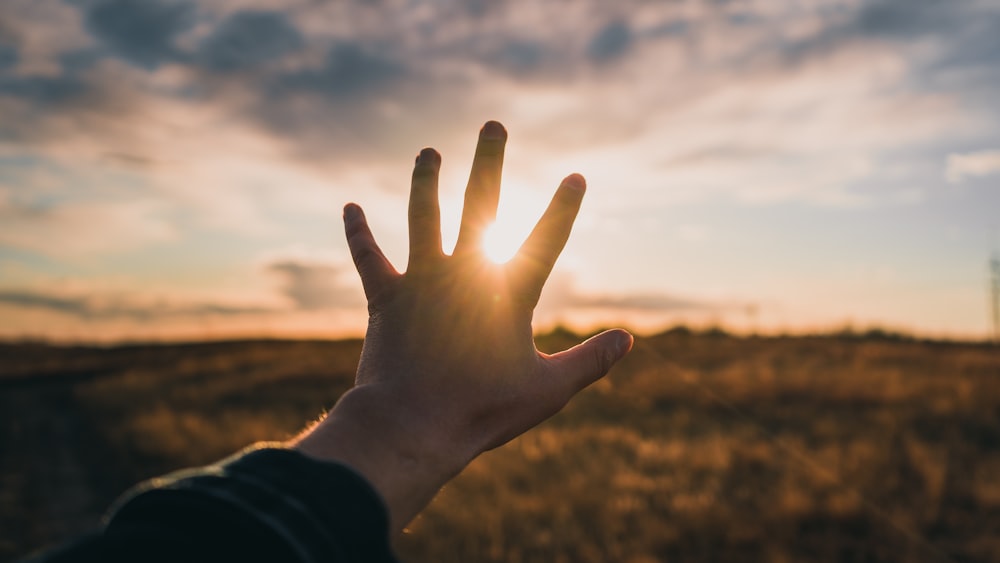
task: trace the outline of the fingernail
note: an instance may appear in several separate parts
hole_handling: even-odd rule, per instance
[[[585,178],[581,175],[577,173],[573,173],[564,179],[563,184],[568,187],[578,190],[586,190],[586,182]]]
[[[496,121],[491,120],[485,123],[481,130],[481,134],[482,138],[492,140],[503,140],[507,138],[507,133],[503,125]]]
[[[627,331],[619,334],[617,343],[618,357],[619,359],[625,356],[632,348],[634,341],[633,337]]]
[[[416,158],[416,164],[438,164],[440,161],[440,154],[433,148],[429,147],[422,149]]]
[[[360,217],[360,208],[356,204],[350,203],[352,204],[347,204],[344,208],[343,215],[344,219],[350,221],[354,221]]]

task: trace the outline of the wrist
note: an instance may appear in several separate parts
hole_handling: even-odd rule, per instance
[[[346,465],[365,477],[382,498],[388,510],[392,529],[400,530],[422,509],[427,505],[442,486],[461,471],[474,456],[461,450],[443,434],[439,422],[408,416],[408,406],[395,399],[399,394],[384,393],[378,385],[365,385],[353,388],[341,398],[325,419],[295,439],[291,446],[305,455]]]

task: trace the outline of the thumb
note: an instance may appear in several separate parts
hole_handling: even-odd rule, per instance
[[[550,357],[556,367],[555,378],[572,387],[573,394],[607,374],[611,367],[631,350],[633,343],[633,336],[623,329],[612,329],[594,336],[580,344]]]

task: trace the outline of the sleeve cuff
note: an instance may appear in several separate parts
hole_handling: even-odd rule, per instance
[[[106,531],[107,535],[136,535],[136,529],[170,528],[171,534],[198,549],[201,544],[226,549],[226,544],[235,543],[244,547],[258,543],[263,551],[272,551],[263,546],[281,546],[298,561],[354,561],[395,562],[389,542],[387,512],[382,500],[366,480],[349,467],[307,457],[301,453],[270,444],[259,444],[216,464],[197,469],[181,471],[144,483],[126,494],[114,507]]]

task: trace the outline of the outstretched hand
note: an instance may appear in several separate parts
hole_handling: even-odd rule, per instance
[[[496,217],[506,132],[498,122],[488,122],[482,128],[470,175],[458,239],[450,257],[442,249],[438,198],[439,154],[431,148],[419,152],[412,177],[409,209],[410,259],[404,275],[396,271],[377,246],[360,206],[349,204],[344,211],[347,240],[367,297],[370,319],[354,389],[346,393],[323,422],[299,438],[296,447],[308,455],[339,461],[355,468],[371,482],[387,504],[394,529],[400,529],[427,504],[439,488],[480,453],[503,444],[558,412],[574,394],[604,375],[631,347],[632,337],[623,330],[606,331],[569,350],[549,356],[535,350],[530,323],[543,286],[567,240],[585,192],[584,178],[574,173],[563,180],[543,216],[513,259],[501,266],[488,261],[482,249],[482,237]]]

